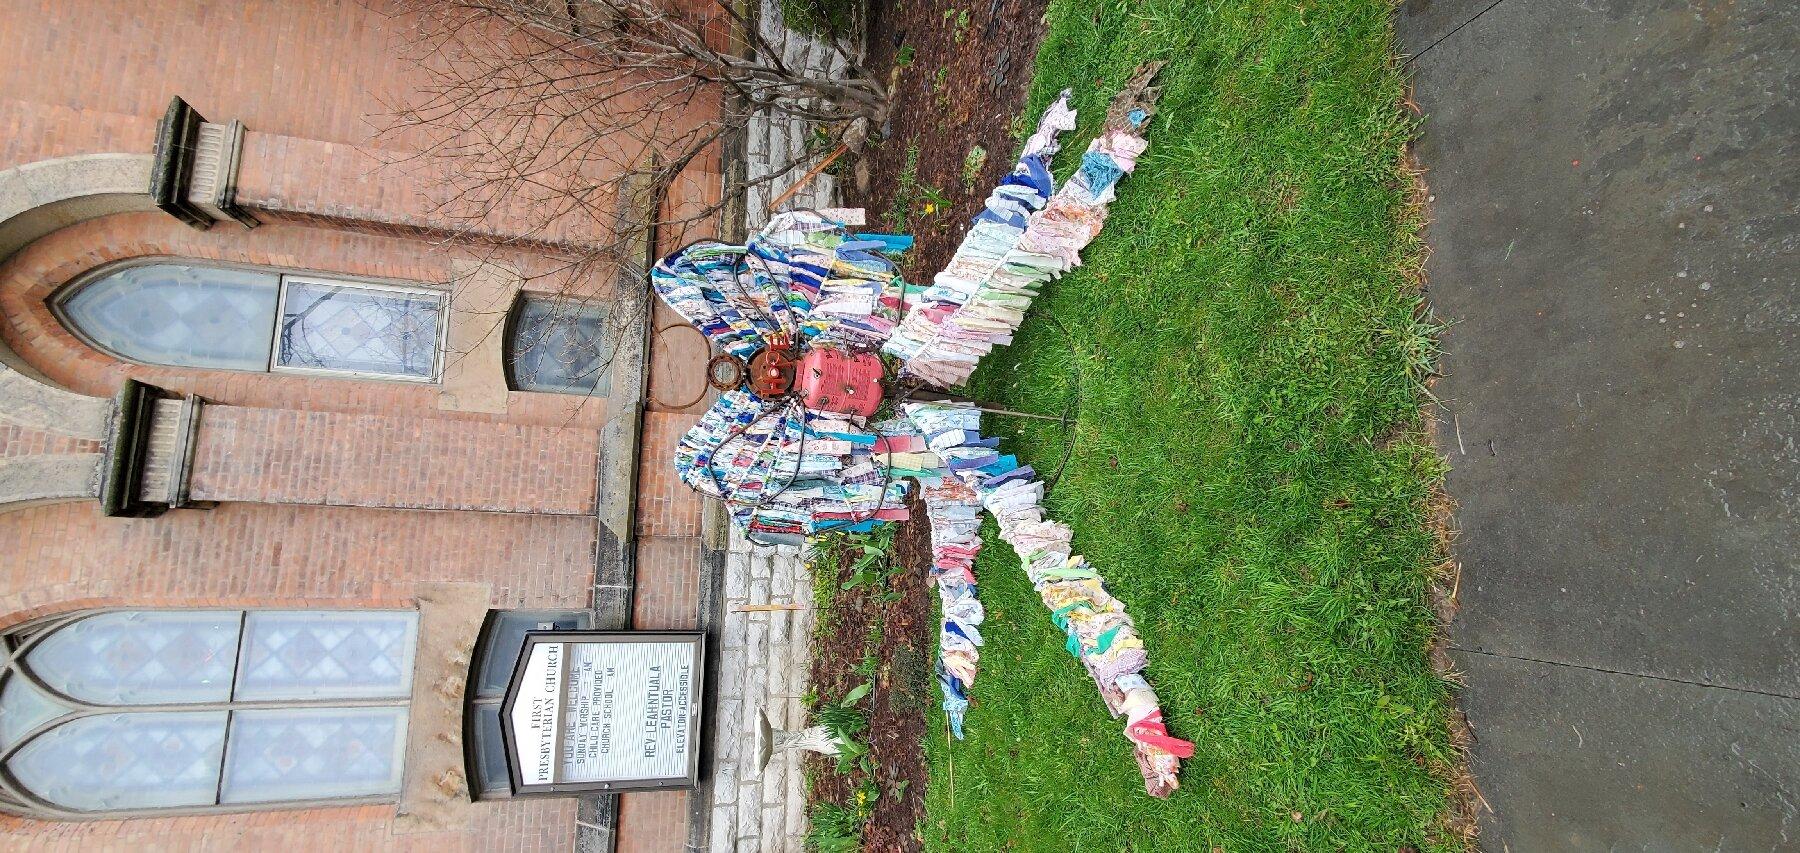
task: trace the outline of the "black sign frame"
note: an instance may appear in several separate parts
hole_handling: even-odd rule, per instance
[[[706,663],[706,636],[699,632],[643,631],[529,631],[526,635],[500,707],[501,732],[512,795],[516,797],[547,796],[567,796],[585,793],[687,789],[695,788],[699,780],[701,721],[707,706],[705,691]],[[652,779],[528,784],[523,781],[518,746],[514,739],[512,716],[524,676],[525,666],[535,646],[551,643],[561,644],[583,642],[613,644],[628,643],[690,643],[694,648],[694,669],[692,677],[694,713],[690,714],[688,740],[690,746],[686,776]]]

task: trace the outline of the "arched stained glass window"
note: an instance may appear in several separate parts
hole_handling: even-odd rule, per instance
[[[128,361],[161,366],[259,371],[288,371],[421,381],[437,379],[445,293],[431,288],[349,281],[278,271],[170,261],[116,266],[66,289],[53,304],[62,323],[94,346]]]
[[[610,371],[614,337],[607,328],[608,315],[600,306],[589,302],[527,295],[520,298],[510,324],[506,356],[510,386],[515,390],[605,397],[610,392]]]
[[[98,613],[49,633],[31,648],[26,661],[43,685],[79,701],[102,705],[183,703],[227,701],[231,698],[233,673],[242,619],[238,611],[119,611]]]
[[[3,637],[6,664],[0,670],[0,808],[38,817],[71,818],[250,808],[268,804],[376,800],[397,796],[401,780],[417,627],[415,611],[172,610],[77,612]]]
[[[78,286],[59,305],[63,320],[94,345],[128,360],[164,366],[252,370],[267,370],[279,290],[279,276],[261,271],[171,263],[156,263],[121,268]]]
[[[202,711],[99,714],[72,719],[33,739],[7,760],[7,770],[28,790],[60,807],[86,812],[213,805],[227,722],[225,712]]]

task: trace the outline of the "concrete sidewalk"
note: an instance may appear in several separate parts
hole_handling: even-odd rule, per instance
[[[1800,403],[1800,258],[1800,111],[1796,107],[1800,6],[1790,0],[1411,0],[1397,15],[1402,52],[1413,55],[1415,97],[1428,118],[1418,147],[1432,195],[1430,298],[1448,330],[1441,447],[1453,466],[1447,488],[1460,505],[1461,612],[1451,634],[1469,685],[1460,698],[1477,735],[1472,767],[1485,798],[1483,847],[1491,851],[1800,849],[1800,453],[1795,436]]]

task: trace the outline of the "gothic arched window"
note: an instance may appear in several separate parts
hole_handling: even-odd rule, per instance
[[[39,621],[0,638],[0,808],[44,819],[78,819],[392,800],[400,790],[418,625],[417,612],[366,610],[321,611],[196,609],[83,611]]]
[[[128,361],[161,366],[260,371],[287,371],[433,382],[438,376],[444,292],[429,288],[342,280],[301,273],[166,260],[113,266],[63,289],[52,305],[63,324],[95,347]]]

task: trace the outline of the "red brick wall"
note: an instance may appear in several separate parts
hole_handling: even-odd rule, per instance
[[[350,508],[228,504],[211,511],[176,511],[155,519],[101,519],[94,504],[83,502],[0,513],[0,599],[0,628],[68,609],[102,606],[402,607],[411,605],[419,581],[458,581],[490,584],[494,607],[583,607],[588,602],[596,530],[592,518],[492,513],[446,513]],[[464,834],[392,835],[393,806],[83,823],[52,823],[0,817],[0,830],[15,844],[61,842],[71,849],[155,850],[164,849],[342,850],[388,848],[563,850],[572,840],[573,806],[566,802],[515,801],[479,806],[477,824]]]
[[[597,429],[604,422],[605,406],[590,399],[551,394],[511,392],[506,415],[438,411],[436,385],[259,373],[153,367],[125,363],[89,347],[61,325],[48,308],[55,290],[100,265],[135,258],[167,256],[259,265],[441,285],[453,281],[452,262],[463,256],[429,241],[276,223],[248,231],[229,224],[198,232],[159,212],[110,216],[62,229],[26,247],[0,266],[0,335],[28,363],[61,385],[86,394],[109,396],[129,377],[181,393],[198,394],[213,402],[254,407],[424,416]],[[523,254],[506,258],[527,277],[527,289],[603,296],[611,291],[610,281],[570,281],[556,273],[556,262]]]
[[[638,629],[692,630],[698,626],[698,589],[701,554],[697,509],[700,499],[678,481],[674,484],[689,496],[683,500],[696,505],[692,526],[680,529],[687,535],[651,535],[644,533],[646,521],[640,516],[633,626]],[[688,799],[686,791],[628,793],[621,797],[618,853],[678,853],[684,849]],[[668,480],[674,480],[667,454],[646,440],[642,476],[648,478],[653,471],[669,470]],[[652,419],[657,417],[654,413],[646,418],[646,439]],[[675,416],[691,423],[691,416]],[[660,525],[668,531],[666,517]]]
[[[706,410],[711,402],[712,395],[707,384],[705,366],[711,354],[710,345],[685,319],[658,300],[654,306],[650,347],[650,385],[655,390],[647,406],[652,412],[670,412],[679,411],[697,414]]]
[[[74,226],[40,240],[0,267],[0,333],[24,358],[58,382],[86,393],[109,394],[128,376],[219,402],[204,414],[194,496],[204,499],[312,500],[470,506],[526,512],[587,512],[593,504],[594,462],[604,403],[555,396],[513,393],[505,416],[438,412],[435,388],[397,383],[159,368],[125,364],[88,347],[58,324],[45,302],[58,287],[96,265],[125,258],[166,254],[431,282],[448,277],[449,256],[420,241],[279,224],[244,232],[223,228],[197,233],[158,214],[125,214]],[[585,606],[592,577],[594,523],[591,517],[508,516],[226,504],[211,512],[177,511],[155,520],[99,520],[88,504],[50,507],[0,515],[0,540],[22,543],[4,569],[9,585],[0,588],[1,625],[82,606],[185,604],[405,606],[411,580],[493,580],[496,606]],[[651,412],[645,421],[636,626],[692,628],[697,614],[699,499],[673,478],[669,452],[694,415]],[[206,849],[239,837],[260,845],[287,845],[293,824],[264,814],[66,825],[22,823],[8,829],[86,844],[133,846],[147,839],[203,838]],[[622,849],[678,849],[686,831],[684,794],[627,794],[619,826]],[[334,831],[378,847],[403,843],[387,834],[391,808],[278,813],[328,820]],[[573,820],[565,806],[531,805],[539,820],[529,832],[566,847]],[[503,837],[433,837],[432,845],[484,849],[515,838],[509,827]],[[404,484],[396,478],[420,465],[432,472]],[[137,554],[110,572],[112,555]],[[493,807],[499,814],[528,807],[509,804]],[[387,466],[357,467],[389,455]]]
[[[682,434],[699,419],[693,412],[658,411],[646,412],[642,427],[636,527],[637,536],[633,626],[640,629],[692,629],[698,626],[701,573],[701,514],[706,502],[677,478],[672,463],[673,452]],[[684,849],[688,801],[687,792],[646,792],[621,795],[618,850],[625,853],[677,853]],[[678,345],[654,349],[649,393],[652,401],[668,397],[692,397],[691,380],[704,367],[705,351],[696,347]]]
[[[698,419],[696,415],[652,411],[645,413],[641,441],[641,458],[637,502],[637,532],[640,537],[697,536],[700,530],[700,514],[705,500],[677,478],[672,461],[679,439]]]
[[[9,25],[0,31],[0,89],[0,168],[71,154],[117,152],[150,153],[156,119],[177,94],[212,121],[242,120],[247,128],[238,196],[245,205],[375,222],[454,229],[469,225],[467,215],[446,215],[457,168],[448,160],[414,155],[428,143],[426,135],[397,128],[396,108],[418,100],[431,79],[412,58],[423,55],[419,23],[413,16],[392,14],[379,0],[265,0],[241,3],[5,0],[0,13]],[[481,229],[503,234],[560,237],[592,235],[596,222],[585,214],[562,216],[546,233],[541,204],[520,200],[481,217]],[[716,105],[698,102],[684,119],[667,112],[637,134],[679,135],[713,119]],[[644,142],[619,133],[599,168],[590,156],[588,172],[645,160]],[[717,187],[716,158],[704,158],[702,184]],[[96,38],[95,21],[105,21],[105,41]],[[595,144],[584,134],[569,146]]]
[[[591,429],[413,417],[213,406],[203,409],[190,494],[201,501],[238,501],[578,515],[593,514],[599,434]]]
[[[208,117],[241,118],[251,127],[280,134],[344,143],[367,141],[385,101],[411,84],[406,61],[395,48],[407,24],[353,0],[247,0],[243,2],[133,2],[129,0],[6,0],[0,38],[0,88],[9,98],[74,107],[85,112],[158,117],[172,95],[180,94]],[[39,143],[58,154],[82,153],[53,138]]]
[[[617,853],[676,853],[685,849],[688,793],[684,791],[628,793],[621,796]]]
[[[701,555],[700,539],[695,536],[678,537],[642,537],[637,544],[638,568],[634,601],[633,627],[640,629],[692,630],[698,626],[697,596]]]
[[[296,853],[331,853],[385,849],[427,851],[433,853],[550,853],[571,849],[575,809],[573,799],[517,800],[482,809],[469,830],[396,834],[392,829],[393,806],[370,806],[181,818],[22,825],[16,820],[0,818],[0,832],[8,833],[7,846],[49,853],[154,853],[197,850]]]
[[[596,524],[591,518],[497,513],[445,513],[361,508],[227,504],[212,510],[173,511],[155,519],[102,519],[95,504],[76,503],[0,512],[0,582],[0,629],[58,610],[96,606],[192,604],[238,606],[409,606],[416,582],[459,581],[492,584],[494,607],[585,607],[590,593]]]
[[[125,364],[89,348],[56,323],[45,301],[56,288],[102,262],[153,255],[195,257],[434,283],[448,280],[452,254],[427,241],[279,224],[247,232],[228,225],[198,233],[161,214],[126,214],[69,227],[36,242],[0,266],[0,333],[20,356],[61,384],[90,394],[109,395],[128,376],[219,402],[202,418],[201,488],[239,489],[236,499],[303,500],[324,484],[326,500],[478,506],[512,512],[440,512],[228,503],[210,511],[179,510],[155,519],[103,519],[91,502],[0,512],[0,626],[82,607],[203,605],[409,607],[416,583],[427,580],[489,583],[494,607],[583,607],[589,604],[595,545],[594,462],[605,403],[555,395],[512,393],[507,415],[440,412],[435,386],[266,374],[167,369]],[[457,832],[395,835],[392,805],[144,820],[56,823],[0,818],[7,841],[42,850],[291,849],[567,850],[575,833],[572,801],[521,801],[481,805],[473,826]],[[0,426],[0,453],[92,451],[91,444]],[[321,429],[284,431],[283,425],[313,418],[326,419]],[[552,267],[550,262],[519,257],[528,276]],[[527,285],[555,289],[564,286],[548,276]],[[234,453],[221,449],[228,431]],[[359,455],[333,458],[344,447]]]
[[[441,226],[455,223],[433,212],[444,200],[440,189],[455,167],[413,154],[427,141],[423,135],[396,130],[395,107],[416,102],[432,80],[414,60],[422,55],[418,20],[395,13],[381,0],[247,0],[237,3],[123,0],[0,0],[0,101],[0,169],[74,154],[151,151],[155,125],[172,96],[180,95],[212,121],[242,120],[248,129],[239,184],[240,197],[248,204],[344,218]],[[665,247],[710,234],[710,222],[686,222],[701,206],[717,202],[721,172],[715,155],[696,158],[671,189],[669,211],[682,225],[665,229]],[[716,118],[718,104],[705,100],[688,106],[678,120],[665,104],[654,131],[663,138],[690,132]],[[541,226],[539,212],[522,204],[504,209],[484,223],[502,233],[518,234]],[[620,141],[610,149],[619,164],[640,162],[642,142]],[[579,232],[590,217],[569,217],[568,228]]]
[[[228,224],[198,233],[161,214],[125,214],[53,232],[0,265],[0,339],[54,381],[84,393],[109,396],[128,376],[215,402],[203,419],[195,496],[231,499],[212,511],[178,510],[156,519],[105,519],[88,503],[29,508],[0,516],[0,629],[52,612],[92,606],[407,606],[420,581],[488,582],[494,607],[580,607],[589,604],[595,546],[594,463],[605,404],[557,395],[512,393],[505,415],[438,411],[434,385],[131,366],[91,349],[56,323],[45,302],[58,287],[103,263],[158,254],[443,284],[460,254],[434,240],[356,222],[314,227],[278,217],[251,232]],[[398,179],[375,164],[405,157],[403,140],[375,136],[387,104],[420,82],[399,49],[410,25],[355,0],[90,0],[0,0],[0,169],[76,153],[150,153],[154,128],[171,95],[181,95],[212,120],[242,119],[250,130],[240,182],[244,199],[275,210],[431,226],[429,181]],[[482,805],[466,832],[395,835],[392,805],[148,820],[53,824],[0,818],[8,846],[79,850],[566,850],[574,837],[573,801],[541,800]],[[646,418],[635,622],[641,627],[692,627],[697,614],[699,502],[669,475],[668,449],[693,416],[656,413]],[[685,793],[627,794],[620,821],[620,850],[678,850],[685,835]],[[659,342],[651,397],[691,397],[703,348]],[[571,281],[549,258],[500,253],[527,276],[527,289],[606,296],[612,281],[604,272]],[[717,200],[720,170],[715,158],[702,158],[672,188],[664,216],[686,219]],[[0,426],[0,454],[93,450],[88,444]],[[709,222],[664,229],[662,250],[712,232]],[[479,512],[364,508],[372,502],[501,511]]]

